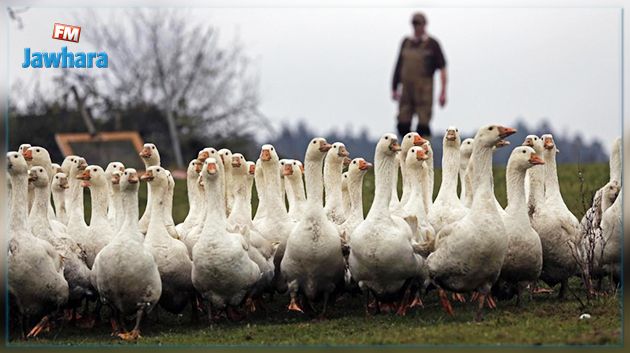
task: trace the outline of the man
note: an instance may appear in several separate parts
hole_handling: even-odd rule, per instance
[[[428,36],[426,32],[427,18],[421,13],[415,13],[412,17],[412,24],[414,32],[414,36],[403,40],[393,76],[392,89],[392,99],[399,101],[398,130],[401,137],[411,131],[412,118],[414,113],[418,116],[417,132],[426,139],[432,135],[429,125],[432,113],[433,93],[433,76],[436,70],[440,70],[440,79],[441,83],[439,101],[441,108],[446,104],[446,86],[447,80],[446,61],[439,44],[434,38]],[[402,92],[399,91],[399,84],[402,84]]]

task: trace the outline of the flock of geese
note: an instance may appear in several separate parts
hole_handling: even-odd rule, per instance
[[[577,274],[591,243],[597,250],[593,278],[619,277],[621,238],[621,161],[620,139],[613,142],[610,182],[600,189],[582,225],[567,208],[560,192],[556,167],[556,148],[552,135],[530,136],[512,151],[506,168],[508,205],[504,210],[495,199],[492,166],[493,151],[510,143],[505,140],[515,129],[492,124],[479,129],[475,136],[461,141],[459,129],[448,127],[443,140],[442,180],[437,198],[433,200],[433,152],[429,142],[413,131],[399,140],[395,134],[385,134],[377,141],[373,165],[362,158],[350,159],[345,144],[314,137],[308,144],[303,162],[281,158],[272,145],[263,145],[257,162],[247,161],[242,154],[205,147],[187,167],[188,216],[178,225],[172,219],[174,176],[161,165],[157,146],[147,143],[140,154],[147,171],[140,172],[114,161],[105,168],[89,164],[80,156],[67,156],[61,165],[53,164],[45,148],[27,145],[7,154],[10,198],[10,237],[8,258],[10,301],[24,336],[33,338],[61,319],[90,327],[104,304],[110,308],[113,334],[127,341],[139,338],[141,320],[157,305],[170,312],[180,313],[190,304],[193,318],[204,311],[211,322],[223,316],[236,321],[261,307],[275,293],[288,294],[288,310],[324,315],[327,305],[343,293],[364,293],[366,314],[391,310],[402,316],[411,308],[420,306],[427,290],[436,289],[445,312],[454,314],[450,300],[466,301],[465,294],[478,304],[476,319],[481,319],[484,306],[495,308],[494,290],[501,287],[519,300],[539,279],[551,286],[561,283],[560,296],[564,296],[568,279]],[[374,200],[365,218],[363,210],[363,176],[374,167],[375,181]],[[139,214],[138,190],[140,181],[148,184],[148,203],[143,215]],[[88,187],[91,197],[91,219],[87,225],[84,214],[83,189]],[[255,180],[260,205],[252,219],[252,185]],[[125,320],[135,318],[133,330],[126,331]],[[396,192],[399,181],[402,186],[402,197]],[[94,310],[87,303],[97,301]]]

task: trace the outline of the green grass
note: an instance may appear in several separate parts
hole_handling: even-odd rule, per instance
[[[160,310],[158,323],[154,313],[143,324],[143,338],[136,345],[212,345],[235,344],[245,345],[292,344],[335,345],[362,344],[505,344],[509,345],[552,344],[621,344],[621,302],[619,296],[611,294],[587,302],[580,281],[576,278],[571,281],[571,290],[567,300],[557,300],[554,294],[539,294],[519,308],[515,306],[513,301],[499,302],[497,310],[488,310],[484,322],[473,323],[474,309],[473,304],[454,304],[456,317],[448,317],[439,305],[435,291],[426,294],[424,309],[415,310],[402,317],[391,314],[365,317],[361,297],[344,297],[331,308],[326,321],[314,321],[308,317],[287,312],[288,298],[277,295],[265,314],[257,313],[238,323],[223,320],[210,327],[204,317],[197,323],[190,323],[188,310],[181,316],[172,315]],[[92,330],[83,330],[68,326],[55,336],[51,333],[29,342],[15,342],[15,344],[44,344],[67,345],[102,344],[122,345],[127,344],[111,337],[107,318],[108,310],[104,310],[104,322]],[[577,165],[560,165],[559,178],[565,202],[576,217],[581,218],[584,212]],[[608,180],[608,166],[604,164],[583,165],[585,203],[589,204],[591,195]],[[174,218],[177,223],[183,220],[188,211],[185,181],[177,181],[175,195]],[[494,171],[496,197],[502,205],[506,204],[504,168],[496,167]],[[373,195],[373,175],[370,171],[365,177],[364,196],[365,213],[369,208]],[[436,170],[435,195],[439,189],[441,174]],[[145,201],[146,185],[141,188],[141,206]],[[591,313],[591,319],[579,320],[581,313]]]

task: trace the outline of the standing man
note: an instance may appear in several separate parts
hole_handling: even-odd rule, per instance
[[[446,86],[447,80],[446,61],[438,42],[426,33],[426,17],[421,13],[415,13],[412,17],[412,24],[414,32],[414,36],[403,40],[393,76],[392,89],[392,98],[399,102],[399,108],[397,129],[401,137],[411,131],[412,118],[414,113],[418,116],[417,132],[423,137],[427,138],[431,136],[431,131],[429,125],[432,113],[433,93],[433,76],[436,70],[440,70],[440,78],[441,84],[440,88],[439,103],[442,108],[446,103]],[[402,82],[402,92],[399,91],[399,86]]]

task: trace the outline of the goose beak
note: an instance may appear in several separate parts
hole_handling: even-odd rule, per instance
[[[128,178],[128,182],[131,184],[137,184],[139,181],[138,177],[136,173],[131,173],[129,177]]]
[[[455,141],[456,139],[456,134],[454,130],[448,130],[446,136],[447,141]]]
[[[414,140],[413,142],[414,146],[420,146],[424,144],[427,140],[423,138],[418,134],[415,134],[414,136]]]
[[[37,175],[34,174],[29,171],[28,172],[28,182],[33,182],[37,180],[38,179]]]
[[[217,172],[217,164],[215,163],[208,163],[206,168],[209,175],[215,175]]]
[[[124,172],[124,166],[122,166],[118,168],[120,172]]]
[[[154,176],[152,171],[146,171],[140,178],[141,181],[146,181],[148,182],[153,181],[155,177]]]
[[[84,169],[83,173],[80,174],[76,176],[77,179],[86,181],[91,179],[91,176],[89,170],[85,169]]]
[[[517,132],[517,129],[501,126],[496,127],[498,128],[500,138],[505,138]]]
[[[197,158],[201,163],[205,162],[206,159],[209,158],[209,152],[207,151],[202,151],[198,153],[198,157]]]
[[[91,185],[90,181],[86,180],[82,180],[80,184],[81,187],[86,188],[90,187]]]
[[[60,181],[60,187],[63,189],[68,189],[69,187],[69,185],[67,179],[65,179]]]
[[[500,139],[502,140],[497,141],[497,143],[495,145],[496,148],[500,148],[505,146],[510,145],[510,142],[506,140]]]
[[[255,170],[256,168],[254,164],[251,164],[249,167],[249,173],[250,175],[254,175],[255,174]]]
[[[291,164],[285,164],[283,168],[283,176],[289,176],[293,175],[293,169]]]
[[[535,165],[540,165],[544,164],[544,162],[538,155],[534,153],[535,154],[531,154],[529,161],[530,164]]]
[[[419,161],[423,161],[428,159],[428,157],[424,150],[422,149],[418,149],[416,152],[416,159]]]
[[[151,149],[148,147],[144,147],[142,151],[139,154],[140,157],[143,158],[150,158],[152,155]]]
[[[83,161],[79,164],[78,169],[81,170],[85,170],[88,166],[87,162]]]
[[[232,167],[237,168],[239,168],[241,165],[241,161],[239,157],[238,156],[236,157],[232,157],[232,161],[231,163]]]
[[[270,161],[271,159],[271,155],[270,150],[266,149],[265,149],[261,151],[260,158],[263,161]]]
[[[340,157],[344,157],[344,158],[349,156],[349,152],[347,150],[344,146],[340,146],[338,150],[338,156]]]
[[[195,171],[197,174],[201,173],[202,167],[201,163],[195,163]]]
[[[401,151],[401,147],[400,146],[396,141],[392,141],[389,146],[389,150],[393,152],[397,152]]]
[[[347,167],[348,166],[350,165],[351,161],[351,159],[347,157],[345,157],[343,163],[343,165]]]
[[[23,156],[25,160],[30,161],[32,161],[33,157],[32,154],[32,150],[29,148],[23,152]]]
[[[530,138],[526,138],[522,144],[522,146],[526,146],[533,147],[534,145],[533,140]]]
[[[120,177],[118,175],[114,175],[114,177],[113,175],[111,181],[113,185],[119,185],[120,181]]]
[[[326,152],[332,148],[332,145],[327,143],[325,140],[321,140],[323,141],[320,141],[320,145],[319,150],[321,152]]]
[[[359,170],[365,171],[372,167],[372,164],[367,162],[364,160],[360,160],[359,163]]]
[[[544,148],[548,150],[554,149],[555,145],[552,138],[548,137],[547,136],[544,140]]]

